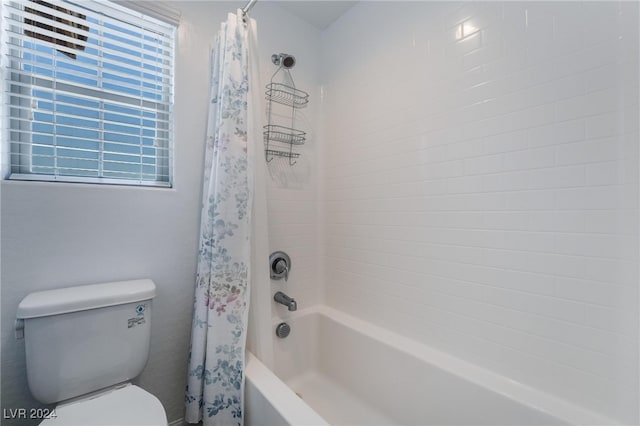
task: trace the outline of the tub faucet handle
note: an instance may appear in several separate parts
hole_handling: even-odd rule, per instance
[[[284,278],[285,282],[288,281],[288,277],[289,269],[287,264],[285,260],[283,259],[279,259],[281,260],[278,260],[275,266],[275,269],[276,273],[281,275],[284,274]]]
[[[284,278],[285,281],[288,281],[288,276],[291,269],[291,260],[289,256],[285,253],[281,251],[276,251],[270,255],[269,260],[270,275],[271,279],[278,280]]]

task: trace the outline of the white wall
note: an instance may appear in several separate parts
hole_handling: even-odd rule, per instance
[[[175,185],[173,189],[158,189],[55,183],[2,182],[2,367],[3,409],[36,405],[27,388],[24,358],[24,342],[14,340],[12,327],[17,305],[24,296],[33,291],[114,280],[148,277],[154,280],[158,288],[158,295],[153,303],[152,343],[148,365],[139,379],[139,384],[160,398],[166,409],[170,419],[181,418],[191,321],[199,213],[203,145],[207,99],[207,65],[208,45],[215,27],[207,25],[206,16],[212,14],[212,8],[202,4],[180,5],[183,13],[176,58],[176,116]],[[220,10],[212,19],[221,20],[224,9]]]
[[[13,323],[18,302],[30,292],[72,285],[145,277],[153,278],[158,288],[158,295],[154,302],[151,351],[148,365],[139,379],[139,384],[160,398],[171,421],[182,417],[193,298],[200,204],[203,146],[209,84],[209,51],[221,21],[245,3],[202,2],[175,2],[172,6],[182,11],[177,50],[176,89],[175,187],[169,190],[126,187],[4,181],[1,185],[2,339],[2,408],[28,407],[37,404],[31,397],[26,382],[23,341],[13,340]],[[271,53],[288,50],[299,58],[300,84],[309,90],[317,90],[317,77],[312,56],[319,50],[319,33],[273,4],[258,4],[252,13],[258,22],[262,72],[266,78],[272,74]],[[298,246],[291,240],[291,244],[275,245],[289,250],[294,260],[295,279],[301,282],[311,275],[311,260],[298,255]],[[293,205],[296,198],[286,190],[274,191]],[[309,180],[293,194],[306,194],[313,183]],[[310,219],[304,219],[306,226],[311,227]],[[309,250],[308,258],[316,252]]]
[[[516,2],[492,3],[360,2],[323,34],[325,141],[325,259],[327,304],[623,422],[638,423],[638,4],[609,2]],[[461,23],[481,31],[463,40],[456,40],[456,26]]]

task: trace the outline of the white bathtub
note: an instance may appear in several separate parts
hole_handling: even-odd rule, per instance
[[[249,353],[247,367],[247,425],[313,425],[317,424],[350,425],[505,425],[615,424],[611,420],[534,389],[530,388],[399,335],[325,306],[317,306],[294,313],[287,320],[291,327],[290,337],[274,341],[275,372],[270,371]]]

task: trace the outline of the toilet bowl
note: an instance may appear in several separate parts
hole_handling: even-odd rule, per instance
[[[162,405],[156,397],[137,386],[128,383],[117,387],[78,398],[66,403],[56,406],[54,414],[39,424],[42,426],[164,426],[168,425],[166,414]]]

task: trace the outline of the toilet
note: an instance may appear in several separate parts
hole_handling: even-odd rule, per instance
[[[51,416],[43,420],[42,426],[168,426],[165,409],[156,397],[130,382],[144,370],[149,355],[151,316],[151,302],[156,292],[155,284],[149,279],[137,280],[88,285],[31,293],[19,303],[17,315],[17,335],[24,335],[27,374],[30,391],[37,400],[46,404],[57,404]]]

